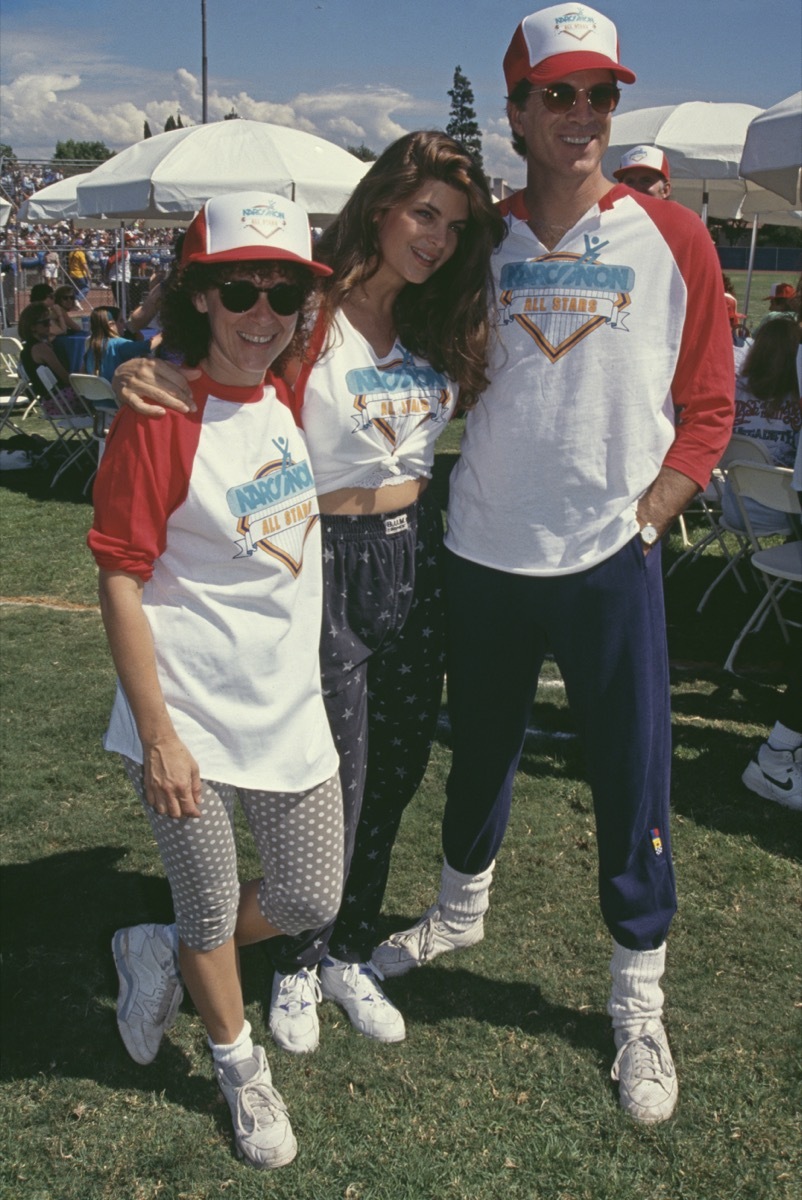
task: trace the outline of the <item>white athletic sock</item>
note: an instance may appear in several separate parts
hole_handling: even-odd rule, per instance
[[[208,1037],[208,1041],[215,1062],[222,1067],[226,1068],[234,1064],[246,1061],[252,1058],[254,1053],[254,1046],[251,1036],[252,1031],[250,1023],[246,1020],[240,1033],[233,1043],[227,1044],[216,1044]]]
[[[438,902],[445,924],[456,929],[465,929],[473,924],[489,909],[489,893],[495,862],[491,863],[484,871],[476,875],[463,874],[453,869],[444,860]]]
[[[788,728],[778,721],[776,722],[769,735],[768,744],[769,748],[773,750],[783,750],[794,751],[802,746],[802,733]]]
[[[652,1019],[660,1020],[662,1016],[664,995],[660,983],[665,967],[666,948],[665,943],[656,950],[640,951],[631,951],[614,942],[614,949],[610,967],[612,985],[608,1008],[614,1030],[637,1025]]]

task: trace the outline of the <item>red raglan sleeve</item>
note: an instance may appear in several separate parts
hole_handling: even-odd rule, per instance
[[[202,397],[195,396],[198,411],[190,414],[167,413],[160,419],[143,418],[127,408],[118,413],[107,436],[105,450],[94,486],[94,520],[86,542],[100,568],[127,572],[147,581],[152,575],[154,563],[165,549],[168,518],[186,498],[193,461],[199,440],[204,403]]]
[[[679,355],[672,383],[672,396],[677,412],[676,436],[663,464],[683,474],[704,489],[731,436],[734,417],[734,358],[731,334],[724,301],[719,260],[708,232],[701,220],[688,210],[670,200],[650,205],[649,212],[672,253],[686,285],[687,303]]]

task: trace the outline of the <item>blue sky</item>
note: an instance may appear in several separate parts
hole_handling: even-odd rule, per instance
[[[509,145],[503,102],[502,57],[519,20],[538,5],[512,0],[226,0],[207,0],[209,119],[219,119],[234,106],[241,116],[295,126],[345,145],[363,142],[378,151],[401,133],[420,127],[442,127],[447,120],[454,67],[459,64],[472,83],[488,172],[519,184],[524,173]],[[3,0],[0,9],[0,140],[10,143],[19,156],[48,156],[59,139],[99,139],[117,150],[141,138],[144,119],[159,133],[167,116],[180,108],[186,124],[201,120],[201,0],[140,0],[130,7],[96,0]],[[745,102],[765,108],[802,87],[802,5],[796,0],[600,0],[594,6],[617,22],[623,62],[638,74],[638,84],[626,89],[619,112],[691,99]]]

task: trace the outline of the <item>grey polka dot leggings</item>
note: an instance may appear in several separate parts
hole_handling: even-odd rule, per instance
[[[173,818],[156,812],[145,799],[143,766],[121,755],[123,764],[149,819],[170,885],[180,939],[193,950],[209,951],[225,943],[234,934],[239,900],[239,885],[234,828],[234,803],[239,800],[258,851],[263,873],[257,899],[261,913],[275,927],[288,935],[328,924],[338,914],[343,884],[343,808],[338,774],[313,789],[298,793],[254,791],[202,779],[201,818]]]

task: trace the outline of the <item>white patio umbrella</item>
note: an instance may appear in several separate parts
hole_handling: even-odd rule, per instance
[[[756,116],[747,129],[740,165],[740,172],[742,176],[780,195],[789,201],[792,208],[802,208],[800,189],[802,161],[802,90],[792,95]]]
[[[76,189],[79,181],[86,178],[87,172],[65,178],[49,185],[34,193],[20,205],[18,212],[18,221],[30,223],[54,223],[72,219],[78,216]]]
[[[0,196],[0,227],[5,226],[8,221],[12,211],[12,204]]]
[[[708,216],[734,216],[746,190],[739,178],[739,164],[748,126],[762,111],[757,107],[745,104],[690,101],[677,105],[643,109],[613,117],[610,144],[603,160],[604,172],[609,175],[615,170],[623,152],[638,144],[659,145],[667,154],[671,170],[672,196],[701,214],[705,222]],[[738,196],[738,202],[732,207],[733,196]]]
[[[369,165],[329,141],[295,130],[266,123],[237,119],[172,131],[138,142],[97,167],[78,187],[78,208],[85,217],[99,212],[111,217],[191,217],[210,196],[238,190],[264,189],[295,200],[306,210],[314,224],[338,212]]]
[[[78,185],[91,176],[92,172],[84,172],[63,179],[47,186],[34,193],[19,206],[18,220],[29,223],[48,224],[70,221],[78,228],[107,229],[120,227],[122,220],[99,215],[87,218],[79,215],[77,193]],[[158,226],[166,227],[185,225],[189,219],[175,219],[162,216],[154,219],[143,219],[141,223],[149,227]]]

